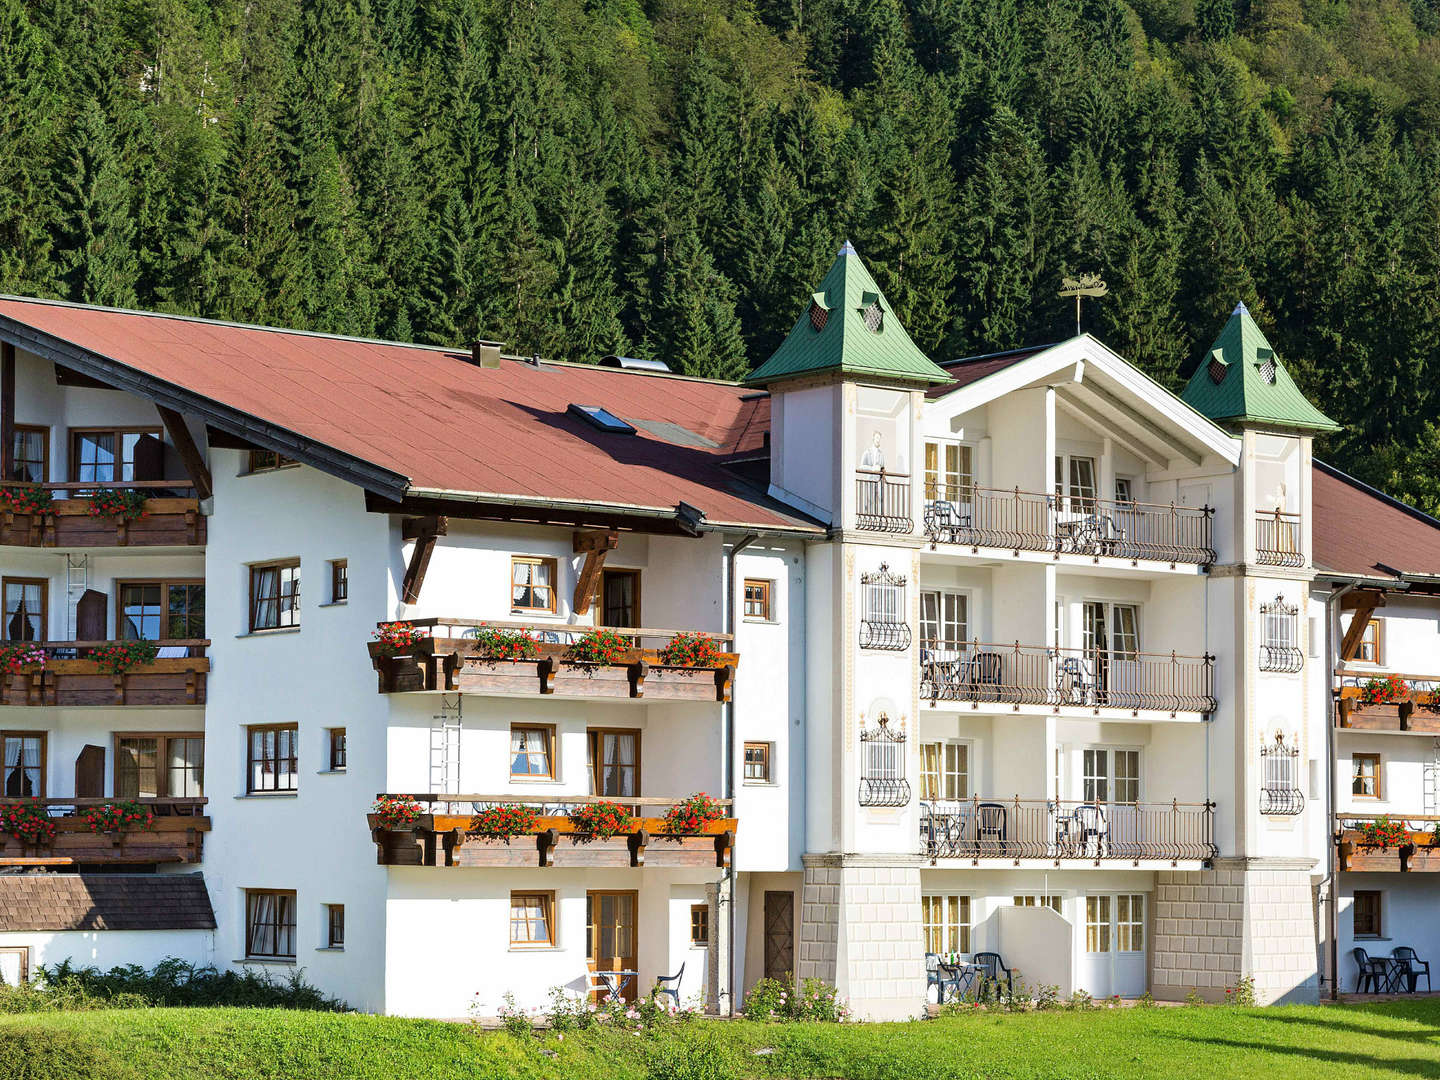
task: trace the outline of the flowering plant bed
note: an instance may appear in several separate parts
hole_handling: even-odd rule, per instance
[[[133,830],[154,830],[156,817],[150,808],[134,801],[122,801],[87,807],[80,812],[81,819],[92,833],[112,832],[123,833]]]
[[[1393,704],[1406,700],[1409,695],[1409,686],[1397,673],[1369,679],[1361,685],[1357,699],[1361,705]]]
[[[88,658],[96,663],[102,672],[115,676],[121,675],[139,666],[151,663],[156,660],[158,653],[157,642],[141,639],[132,639],[124,641],[113,642],[94,650]]]
[[[25,844],[36,845],[52,841],[57,831],[56,824],[49,816],[44,806],[34,801],[0,804],[0,829]]]
[[[473,629],[466,635],[475,642],[474,653],[489,658],[508,660],[533,659],[541,653],[541,642],[528,631],[482,626]]]
[[[584,803],[573,808],[568,816],[576,833],[607,839],[630,829],[634,822],[633,816],[625,806],[611,802]]]
[[[689,797],[669,809],[664,816],[666,830],[673,834],[702,832],[705,826],[724,817],[725,811],[721,803],[704,792],[700,792]]]
[[[508,844],[512,838],[535,832],[539,825],[539,815],[533,807],[523,804],[506,804],[489,808],[476,814],[471,822],[470,831],[483,838],[503,839]]]
[[[630,662],[634,647],[629,639],[610,629],[590,630],[569,646],[566,655],[573,662],[612,665]]]
[[[12,676],[26,670],[43,670],[46,663],[46,654],[44,650],[30,642],[19,642],[0,645],[0,671]]]
[[[676,635],[659,651],[659,663],[669,666],[696,668],[716,668],[725,661],[715,639],[700,633],[685,632]]]
[[[427,814],[423,806],[416,800],[404,796],[382,795],[373,804],[370,812],[376,827],[391,831],[400,831],[412,829],[421,825]]]
[[[0,488],[0,509],[14,514],[31,515],[41,515],[51,510],[54,501],[52,493],[48,489],[37,487],[6,486]]]
[[[139,520],[147,515],[147,498],[143,493],[135,490],[109,489],[94,493],[89,498],[88,512],[90,516],[107,518],[117,523],[126,523]]]
[[[381,656],[390,657],[413,653],[422,642],[429,642],[430,636],[428,629],[402,622],[382,623],[374,632],[376,642],[372,649],[372,653]]]
[[[1391,821],[1387,816],[1376,820],[1359,823],[1356,831],[1362,845],[1386,850],[1391,847],[1399,848],[1410,843],[1410,835],[1403,823]]]

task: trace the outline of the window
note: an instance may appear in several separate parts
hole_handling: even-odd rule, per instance
[[[969,798],[968,744],[954,741],[921,743],[921,772],[920,779],[922,800],[955,800]]]
[[[969,501],[973,495],[972,447],[957,443],[926,441],[925,446],[925,458],[924,489],[926,502],[935,501],[954,502]]]
[[[692,904],[690,911],[690,942],[692,946],[706,946],[709,942],[709,909],[708,904]]]
[[[3,744],[4,795],[8,798],[43,798],[46,793],[46,734],[42,732],[9,731],[0,734]]]
[[[114,790],[116,798],[201,798],[204,794],[204,733],[177,734],[116,734],[115,739],[115,763]]]
[[[252,726],[247,728],[247,752],[248,766],[247,792],[297,791],[298,763],[297,737],[298,724]]]
[[[329,729],[328,747],[329,770],[334,771],[344,771],[347,767],[347,738],[346,729],[342,727]]]
[[[345,942],[345,910],[343,904],[326,904],[325,909],[327,929],[326,936],[326,947],[332,949],[343,949]]]
[[[772,619],[772,608],[773,582],[769,580],[747,579],[744,582],[744,595],[743,610],[744,618],[768,621]]]
[[[1083,750],[1083,801],[1088,802],[1109,802],[1109,792],[1108,751],[1103,749],[1088,749]]]
[[[1132,482],[1130,478],[1124,477],[1115,477],[1115,501],[1120,504],[1129,504],[1134,502]]]
[[[1117,952],[1140,952],[1144,950],[1144,896],[1140,894],[1121,894],[1116,897],[1116,926]]]
[[[348,599],[348,561],[344,559],[330,560],[330,603],[345,603]]]
[[[969,895],[922,895],[922,915],[927,952],[945,955],[952,953],[969,953],[971,949],[971,904]]]
[[[300,592],[301,580],[299,559],[286,562],[254,565],[250,569],[250,631],[288,627],[298,627],[300,623]]]
[[[1108,953],[1110,949],[1111,921],[1111,897],[1107,895],[1086,896],[1086,953]]]
[[[512,608],[519,611],[556,612],[557,563],[556,559],[522,556],[513,556],[512,561]]]
[[[1140,755],[1138,750],[1115,750],[1114,754],[1115,776],[1112,796],[1115,803],[1138,803],[1140,793]]]
[[[117,585],[119,603],[116,615],[116,635],[120,640],[139,639],[158,641],[203,639],[205,635],[205,587],[202,581],[119,581]]]
[[[1031,894],[1029,895],[1017,895],[1013,897],[1014,906],[1023,907],[1033,907],[1040,906],[1047,907],[1058,913],[1061,911],[1061,898],[1054,895],[1045,895],[1039,896]]]
[[[554,728],[550,726],[512,726],[510,733],[511,744],[510,759],[510,776],[520,778],[553,778],[553,756]]]
[[[860,734],[862,750],[859,805],[874,807],[896,807],[909,805],[911,791],[906,775],[905,753],[907,734],[904,730],[892,731],[889,727],[889,718],[882,713],[875,728],[862,730]]]
[[[605,569],[601,576],[601,609],[602,625],[613,627],[637,627],[642,625],[640,619],[640,571],[624,569]]]
[[[1379,665],[1383,663],[1381,620],[1372,618],[1366,627],[1361,638],[1354,660],[1358,662]]]
[[[1353,893],[1352,917],[1353,919],[1352,930],[1354,937],[1378,937],[1382,935],[1382,895],[1380,891],[1358,890]]]
[[[1259,659],[1259,670],[1291,673],[1300,671],[1303,665],[1303,655],[1298,646],[1298,607],[1287,604],[1282,595],[1277,595],[1274,600],[1261,604],[1260,611],[1262,622],[1262,640]]]
[[[4,639],[8,641],[43,641],[47,639],[47,605],[48,583],[45,579],[10,577],[4,577],[3,582],[4,616]]]
[[[510,945],[523,947],[554,946],[553,924],[554,892],[535,892],[519,893],[511,892]]]
[[[748,783],[769,783],[771,779],[771,744],[767,742],[745,742],[743,750],[744,781]]]
[[[247,465],[245,471],[251,473],[270,471],[298,464],[295,460],[273,451],[261,450],[253,450],[248,452]]]
[[[1055,468],[1054,478],[1057,508],[1073,512],[1094,513],[1097,495],[1095,458],[1089,457],[1058,455],[1054,458]]]
[[[922,644],[928,648],[941,650],[957,648],[969,639],[968,616],[968,596],[962,593],[935,591],[922,591],[920,598],[920,620]],[[939,660],[954,660],[955,656],[940,656]]]
[[[11,480],[44,483],[49,481],[49,427],[16,424],[15,429]]]
[[[589,733],[589,749],[592,774],[592,794],[603,796],[640,796],[639,774],[640,760],[640,732],[635,730],[613,730],[591,729]]]
[[[1283,816],[1299,814],[1304,808],[1304,797],[1299,785],[1298,747],[1286,745],[1283,732],[1277,732],[1274,740],[1261,746],[1262,782],[1260,796],[1260,812],[1266,815]]]
[[[246,890],[246,957],[277,959],[295,959],[296,893],[292,890]]]
[[[860,575],[862,606],[859,646],[863,648],[901,651],[910,647],[911,637],[908,608],[905,600],[906,576],[890,573],[887,564],[882,563],[877,572],[867,572]]]
[[[1381,797],[1381,782],[1380,755],[1373,753],[1357,753],[1352,755],[1352,796],[1377,799]]]
[[[71,481],[104,483],[162,478],[160,427],[132,429],[71,429]],[[137,473],[137,447],[140,465]]]

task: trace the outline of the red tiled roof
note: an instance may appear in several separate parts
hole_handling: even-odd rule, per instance
[[[0,931],[127,930],[211,929],[216,925],[202,874],[101,874],[27,873],[0,876]]]
[[[1440,523],[1330,467],[1316,461],[1312,474],[1312,502],[1314,523],[1312,530],[1313,562],[1319,568],[1346,574],[1380,577],[1392,576],[1392,571],[1420,574],[1440,574]]]
[[[926,393],[928,398],[938,398],[1048,350],[1054,346],[1049,344],[1016,349],[998,353],[941,362],[940,366],[952,377],[952,381],[930,387]]]
[[[0,298],[0,314],[64,342],[403,477],[415,488],[670,509],[681,501],[701,509],[710,523],[808,527],[812,524],[742,482],[720,464],[722,457],[759,449],[769,425],[769,400],[741,386],[589,366],[504,360],[498,369],[479,368],[462,352],[32,300]],[[679,425],[699,439],[642,429],[633,435],[603,433],[566,411],[569,404],[599,405],[621,418]]]

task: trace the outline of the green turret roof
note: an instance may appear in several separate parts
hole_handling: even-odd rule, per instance
[[[1216,423],[1278,427],[1318,432],[1337,431],[1340,427],[1311,404],[1301,392],[1242,302],[1238,304],[1215,342],[1204,357],[1181,395],[1186,403]]]
[[[832,372],[861,376],[879,376],[928,383],[950,382],[950,376],[917,349],[848,240],[840,249],[835,261],[794,326],[773,354],[748,376],[747,383],[760,385],[803,375]]]

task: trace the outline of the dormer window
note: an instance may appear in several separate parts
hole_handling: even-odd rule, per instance
[[[1276,380],[1276,363],[1272,355],[1264,359],[1259,368],[1259,374],[1263,381],[1268,385],[1274,385]]]
[[[1207,372],[1211,381],[1218,386],[1223,381],[1228,370],[1228,365],[1224,359],[1217,354],[1212,356],[1208,366]]]
[[[883,310],[880,306],[878,300],[872,300],[862,310],[863,321],[866,329],[874,333],[880,332],[883,326]]]
[[[821,298],[817,295],[812,297],[812,301],[809,310],[809,321],[812,328],[816,333],[823,331],[828,321],[829,309],[821,302]]]

